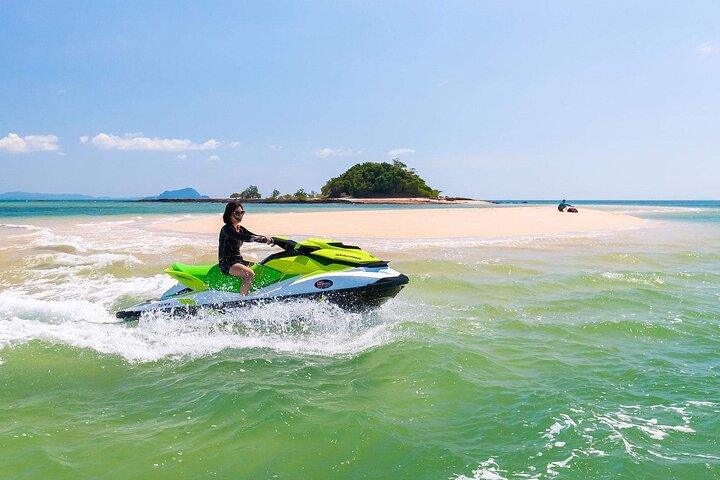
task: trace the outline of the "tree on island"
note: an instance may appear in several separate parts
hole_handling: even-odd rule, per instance
[[[308,197],[308,194],[303,190],[305,189],[301,188],[294,194],[294,199],[298,200],[299,201],[306,201]]]
[[[339,176],[331,179],[322,187],[321,192],[323,196],[334,198],[348,196],[359,198],[378,197],[414,197],[437,198],[441,192],[428,186],[425,181],[398,159],[394,159],[392,163],[382,162],[383,163],[367,162],[355,165]]]
[[[230,198],[253,199],[258,199],[262,198],[257,186],[251,185],[240,193],[234,193],[230,195]]]
[[[277,199],[280,195],[281,194],[279,190],[275,189],[274,189],[270,197],[270,199],[274,200],[278,200]]]

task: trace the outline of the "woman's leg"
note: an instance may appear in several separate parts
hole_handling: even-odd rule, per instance
[[[240,277],[243,279],[241,290],[241,294],[246,295],[248,292],[255,274],[252,269],[240,263],[236,263],[229,268],[229,274],[233,276]]]

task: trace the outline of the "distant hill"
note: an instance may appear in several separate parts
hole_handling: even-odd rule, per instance
[[[167,190],[156,196],[143,198],[146,200],[152,200],[175,199],[206,199],[210,197],[202,195],[194,189],[190,187],[176,190]]]
[[[331,178],[321,189],[322,195],[332,198],[347,196],[358,198],[400,198],[404,197],[415,198],[428,198],[435,199],[439,197],[440,191],[429,187],[423,179],[413,169],[409,168],[399,160],[395,159],[392,164],[385,162],[380,163],[368,162],[354,165],[338,177]]]
[[[63,193],[59,194],[47,193],[37,193],[18,191],[11,191],[13,192],[0,193],[0,200],[91,200],[106,199],[109,197],[97,197],[80,194],[67,194]]]

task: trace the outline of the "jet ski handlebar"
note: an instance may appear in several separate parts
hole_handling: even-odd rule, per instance
[[[311,239],[305,242],[299,242],[283,237],[271,237],[272,244],[276,245],[286,251],[304,255],[309,254],[318,250],[332,248],[330,249],[361,250],[360,246],[346,245],[341,242],[334,240],[327,240]]]
[[[271,237],[272,243],[286,251],[291,250],[295,250],[297,243],[296,241],[290,239],[279,237]]]

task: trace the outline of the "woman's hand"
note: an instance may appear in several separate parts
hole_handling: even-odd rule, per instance
[[[270,237],[260,235],[256,235],[252,238],[254,242],[263,243],[270,245],[273,245],[272,238]]]

